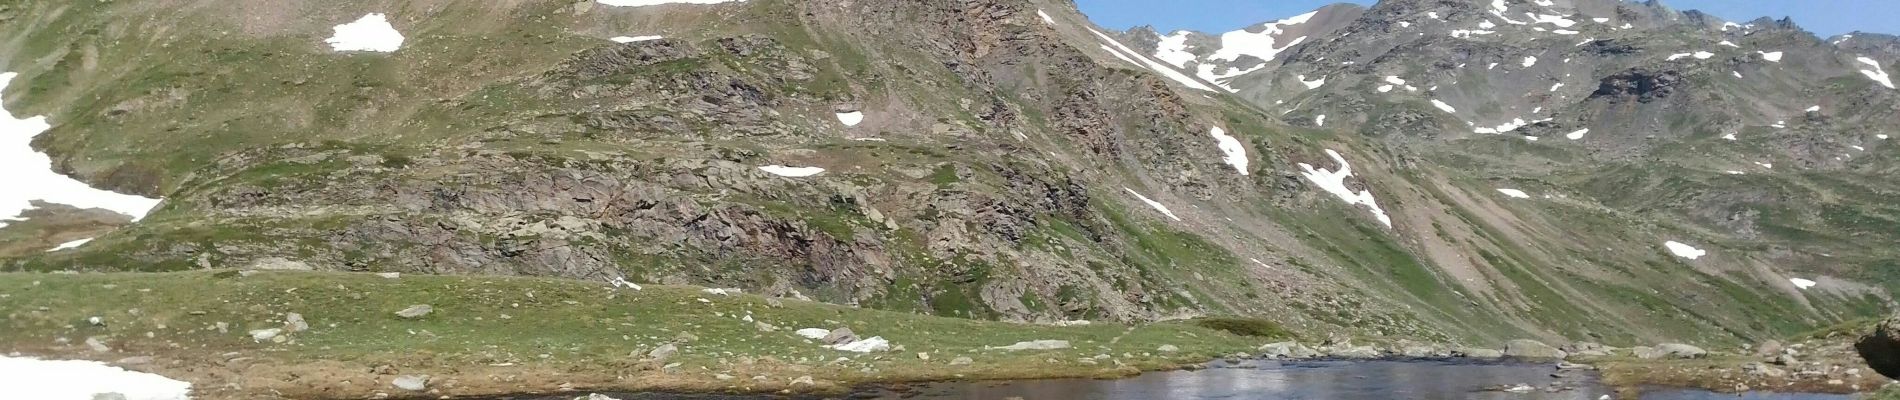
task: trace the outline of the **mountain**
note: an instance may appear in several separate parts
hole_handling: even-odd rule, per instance
[[[863,307],[980,319],[1143,322],[1208,314],[1269,318],[1311,336],[1362,336],[1489,344],[1524,336],[1556,341],[1744,343],[1879,313],[1896,283],[1896,151],[1888,145],[1900,100],[1884,79],[1900,57],[1888,36],[1822,40],[1786,20],[1739,24],[1663,6],[1602,0],[1387,0],[1370,7],[1342,5],[1222,34],[1103,30],[1062,0],[761,0],[648,5],[637,1],[441,2],[402,0],[261,3],[26,1],[0,10],[0,65],[17,74],[4,96],[12,116],[47,115],[48,128],[31,142],[57,173],[123,194],[164,199],[148,216],[64,224],[98,208],[45,206],[0,229],[5,271],[178,271],[231,268],[397,272],[462,276],[518,275],[724,287]]]

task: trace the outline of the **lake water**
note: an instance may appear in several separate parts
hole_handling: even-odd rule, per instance
[[[981,382],[947,382],[868,389],[843,397],[848,399],[995,400],[1018,398],[1025,400],[1145,400],[1174,399],[1199,400],[1360,399],[1395,400],[1595,400],[1614,393],[1591,371],[1558,371],[1552,364],[1459,361],[1249,361],[1234,365],[1220,363],[1207,370],[1155,372],[1120,380],[1095,380],[1081,379]],[[1753,393],[1739,395],[1677,389],[1652,389],[1643,391],[1642,400],[1847,400],[1855,397],[1840,395]],[[607,394],[617,399],[780,399],[786,397],[641,393],[637,394]],[[494,400],[569,400],[575,395],[507,397]],[[1505,386],[1531,390],[1516,392],[1496,391]]]

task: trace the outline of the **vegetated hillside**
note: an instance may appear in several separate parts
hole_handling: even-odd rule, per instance
[[[1870,136],[1891,123],[1894,94],[1859,72],[1845,49],[1789,27],[1728,29],[1706,17],[1627,5],[1614,9],[1632,28],[1577,21],[1608,9],[1600,4],[1388,1],[1366,9],[1334,5],[1297,23],[1263,25],[1271,51],[1163,50],[1172,38],[1106,31],[1089,23],[1066,0],[753,1],[625,7],[585,1],[438,2],[357,0],[322,2],[23,2],[0,10],[0,60],[16,77],[4,98],[14,116],[48,115],[53,128],[33,141],[61,171],[112,190],[165,198],[153,213],[71,250],[43,251],[102,230],[35,217],[0,229],[0,237],[37,237],[38,247],[8,250],[7,270],[177,270],[247,267],[481,275],[529,275],[719,286],[877,308],[983,319],[1140,321],[1204,314],[1238,314],[1279,319],[1308,335],[1351,334],[1478,342],[1520,337],[1628,342],[1668,339],[1722,342],[1774,337],[1877,310],[1887,301],[1878,269],[1900,265],[1892,256],[1892,152]],[[337,51],[325,42],[334,28],[379,13],[406,39],[394,52]],[[1564,13],[1579,34],[1557,34],[1542,12]],[[1210,71],[1167,51],[1220,60]],[[1749,49],[1787,51],[1778,64]],[[1459,34],[1489,22],[1495,34]],[[1848,144],[1866,149],[1832,160]],[[1819,283],[1799,290],[1791,277]]]

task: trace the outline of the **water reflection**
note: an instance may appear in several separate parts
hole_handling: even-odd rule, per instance
[[[934,385],[908,397],[914,399],[957,400],[987,400],[1020,397],[1026,400],[1049,399],[1130,400],[1168,399],[1460,399],[1593,400],[1611,392],[1599,384],[1595,375],[1584,373],[1558,373],[1552,366],[1539,364],[1487,364],[1422,361],[1326,361],[1285,363],[1264,361],[1233,368],[1152,373],[1123,380],[1055,380]],[[1485,391],[1488,386],[1522,384],[1535,389],[1527,393]]]

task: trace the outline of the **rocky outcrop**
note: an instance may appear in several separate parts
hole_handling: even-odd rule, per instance
[[[1896,315],[1881,322],[1874,327],[1873,331],[1860,338],[1855,345],[1855,349],[1873,370],[1889,378],[1900,379],[1900,315]]]

